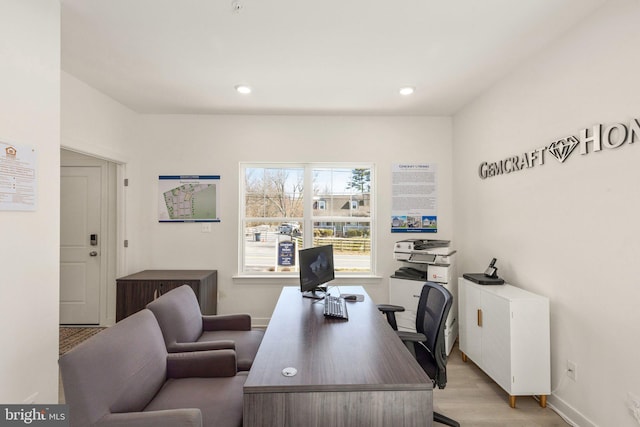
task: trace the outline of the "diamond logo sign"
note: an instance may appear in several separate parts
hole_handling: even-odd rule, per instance
[[[631,119],[629,124],[617,123],[610,125],[597,124],[589,128],[585,128],[580,131],[578,136],[567,136],[553,142],[546,146],[542,146],[525,152],[504,157],[496,161],[486,161],[479,164],[478,173],[481,179],[507,174],[544,165],[545,151],[562,163],[565,161],[579,145],[581,155],[586,155],[592,152],[599,152],[605,149],[615,149],[625,144],[630,145],[640,140],[640,119]]]
[[[550,144],[547,148],[547,152],[554,156],[558,161],[562,163],[566,160],[580,142],[575,136],[570,136],[563,139],[561,139]]]

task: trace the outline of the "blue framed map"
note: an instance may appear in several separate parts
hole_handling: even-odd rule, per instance
[[[159,175],[158,216],[160,222],[221,222],[218,214],[220,175]]]

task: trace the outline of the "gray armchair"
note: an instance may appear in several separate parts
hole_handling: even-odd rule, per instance
[[[246,379],[246,373],[237,374],[235,352],[229,349],[197,352],[168,354],[160,329],[154,315],[145,309],[121,321],[84,342],[61,357],[59,361],[66,402],[69,406],[69,418],[71,427],[106,426],[148,426],[157,427],[194,426],[238,427],[242,425],[243,386]]]
[[[235,349],[238,367],[239,371],[246,371],[250,369],[264,335],[264,330],[251,329],[251,317],[247,314],[215,315],[202,315],[195,293],[190,286],[184,285],[166,293],[147,305],[148,309],[154,313],[162,331],[168,353],[176,352],[195,351],[218,349]]]

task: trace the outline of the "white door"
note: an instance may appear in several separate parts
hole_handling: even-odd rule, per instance
[[[60,270],[60,324],[100,324],[99,302],[101,269],[101,184],[101,167],[63,167],[61,169],[61,194],[60,199],[61,213]]]

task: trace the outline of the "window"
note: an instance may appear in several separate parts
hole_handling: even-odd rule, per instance
[[[240,258],[239,272],[246,275],[269,274],[298,274],[297,251],[303,248],[332,244],[334,248],[334,262],[337,275],[373,274],[372,250],[373,210],[373,166],[369,164],[341,164],[337,165],[315,164],[241,164],[240,233]]]

